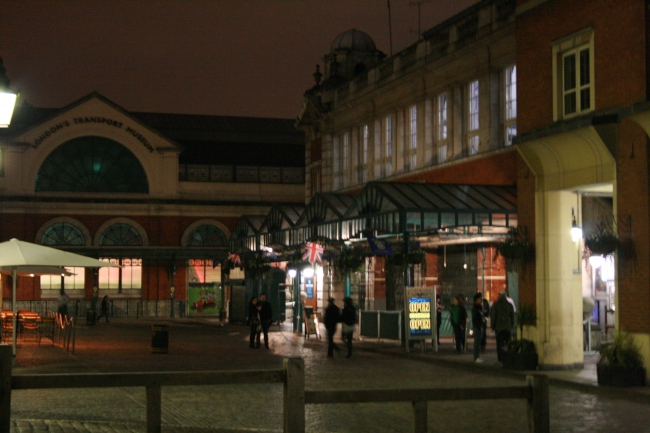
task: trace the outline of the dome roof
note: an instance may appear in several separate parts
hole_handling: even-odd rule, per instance
[[[339,34],[334,40],[331,46],[331,51],[348,49],[353,51],[364,52],[375,52],[376,48],[375,44],[371,37],[366,33],[353,28],[344,32]]]

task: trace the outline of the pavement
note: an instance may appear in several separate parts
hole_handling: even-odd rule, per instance
[[[248,328],[242,325],[230,325],[206,316],[202,318],[115,319],[92,326],[77,326],[74,354],[62,348],[62,343],[43,338],[40,345],[31,339],[20,340],[13,374],[33,374],[114,372],[238,370],[280,368],[285,357],[300,356],[305,360],[306,389],[393,389],[418,387],[507,386],[521,384],[527,372],[507,371],[497,362],[494,341],[491,337],[481,365],[473,362],[470,343],[467,354],[455,355],[451,339],[443,337],[437,354],[430,345],[412,348],[409,352],[395,342],[366,339],[355,341],[352,359],[342,356],[326,357],[326,336],[305,338],[292,332],[289,323],[271,328],[269,349],[249,349]],[[145,432],[145,390],[136,388],[85,388],[57,390],[21,390],[12,392],[11,432]],[[282,424],[282,385],[222,385],[218,386],[188,386],[163,388],[162,412],[163,432],[184,433],[280,432]],[[585,369],[546,372],[551,382],[551,432],[650,432],[650,387],[620,389],[596,386],[596,354],[585,357]],[[429,431],[450,433],[470,430],[474,432],[527,431],[526,404],[518,399],[498,402],[485,401],[429,403]],[[308,405],[306,409],[307,432],[412,432],[410,403],[389,404],[354,404]],[[170,330],[168,354],[153,354],[151,348],[151,328],[153,324],[167,324]]]

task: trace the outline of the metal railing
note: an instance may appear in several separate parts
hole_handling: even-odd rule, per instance
[[[314,404],[413,402],[413,432],[418,433],[427,433],[428,414],[427,401],[498,399],[509,399],[522,398],[528,401],[528,424],[530,433],[549,433],[549,388],[547,375],[528,375],[524,386],[496,387],[407,389],[354,390],[305,390],[305,371],[303,358],[285,358],[282,369],[268,370],[132,373],[113,373],[12,375],[12,358],[10,346],[0,345],[0,432],[10,431],[11,390],[116,387],[144,387],[146,391],[146,421],[148,433],[159,433],[162,429],[161,387],[165,386],[255,384],[282,383],[284,387],[283,400],[283,432],[288,433],[305,433],[305,404]]]

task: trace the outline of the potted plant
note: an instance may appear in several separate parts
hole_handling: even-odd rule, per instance
[[[497,252],[508,261],[516,265],[520,263],[525,264],[528,259],[533,257],[534,249],[532,244],[524,240],[523,238],[516,229],[512,229],[506,239],[497,245]]]
[[[338,271],[345,275],[348,272],[355,272],[361,269],[365,263],[365,258],[362,256],[357,254],[352,250],[348,249],[344,249],[339,256],[333,259],[333,267]]]
[[[602,255],[606,256],[615,252],[620,245],[619,237],[614,233],[606,229],[603,224],[599,224],[596,228],[596,231],[585,238],[585,245],[590,251],[592,255]]]
[[[508,351],[504,354],[503,361],[504,368],[518,370],[536,370],[538,365],[538,356],[535,344],[532,340],[523,338],[524,327],[529,326],[536,327],[537,319],[535,309],[530,305],[526,304],[522,304],[519,309],[516,315],[518,330],[518,338],[511,340],[508,346]]]
[[[599,385],[620,386],[645,386],[646,371],[643,365],[643,359],[640,348],[633,340],[628,333],[618,332],[611,343],[601,345],[600,351],[600,358],[597,365],[597,376]]]

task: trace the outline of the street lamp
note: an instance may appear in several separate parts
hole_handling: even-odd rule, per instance
[[[9,80],[6,74],[6,70],[4,69],[2,60],[0,57],[0,128],[5,128],[9,127],[15,106],[17,94],[9,89]]]

